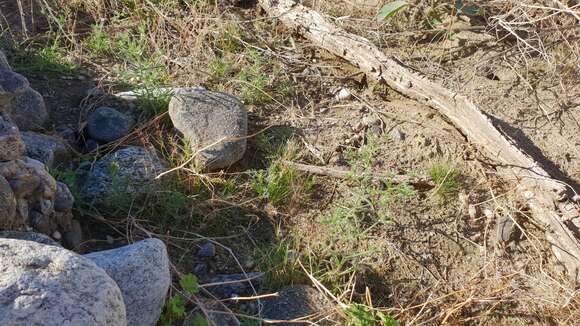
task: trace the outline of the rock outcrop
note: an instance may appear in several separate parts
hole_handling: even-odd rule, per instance
[[[19,102],[14,100],[30,91],[29,84],[25,77],[9,70],[0,69],[0,214],[0,230],[25,230],[31,227],[37,231],[49,235],[60,235],[70,231],[72,226],[72,219],[71,208],[55,210],[55,202],[58,192],[57,184],[54,178],[49,174],[45,165],[41,162],[25,155],[25,144],[19,129],[14,123],[11,116],[14,111],[21,108]],[[42,137],[31,134],[27,134],[31,149],[30,154],[46,160],[48,164],[58,156],[55,152],[57,147],[52,146],[53,152],[44,156],[39,153],[45,150],[51,150],[44,143],[37,146],[37,150],[33,150],[34,146],[32,141]]]

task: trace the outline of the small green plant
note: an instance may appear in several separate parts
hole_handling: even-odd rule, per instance
[[[393,1],[384,5],[380,10],[378,15],[377,16],[377,20],[380,21],[390,18],[394,16],[403,9],[408,6],[408,2],[406,1]]]
[[[236,25],[232,23],[228,25],[223,33],[217,38],[216,42],[216,46],[224,52],[227,53],[235,53],[239,52],[243,49],[243,45],[242,41],[245,37],[243,31]]]
[[[212,59],[208,65],[208,71],[212,76],[213,78],[220,79],[224,78],[232,74],[233,70],[233,66],[229,61],[222,57]]]
[[[61,48],[56,43],[55,45],[35,50],[31,50],[19,52],[13,65],[14,70],[20,73],[38,73],[58,75],[69,74],[73,73],[76,67],[72,61],[67,58]]]
[[[51,169],[50,174],[58,181],[65,183],[68,187],[75,200],[75,203],[78,203],[82,199],[83,195],[82,189],[78,182],[79,175],[79,171],[75,169]]]
[[[440,198],[445,199],[459,190],[460,185],[459,178],[461,174],[459,170],[453,165],[449,163],[445,162],[440,162],[432,165],[428,171],[428,174],[436,185],[435,192]]]
[[[383,312],[375,310],[371,308],[364,305],[353,303],[348,306],[345,310],[346,320],[346,324],[349,326],[373,326],[377,325],[384,326],[399,326],[399,322],[389,315]]]
[[[98,57],[107,55],[111,53],[111,42],[109,37],[105,31],[103,23],[94,24],[91,28],[91,33],[84,41],[84,46],[88,49],[91,56],[94,57]]]
[[[179,283],[182,289],[191,295],[195,294],[199,292],[199,287],[198,280],[196,276],[192,274],[186,274],[181,277]]]
[[[269,289],[276,290],[286,285],[298,283],[303,283],[308,281],[308,279],[302,270],[298,263],[299,253],[295,248],[296,247],[292,241],[285,239],[281,239],[270,248],[266,250],[260,250],[256,253],[257,259],[262,270],[266,271],[266,283]]]
[[[287,204],[290,201],[295,201],[308,195],[314,183],[314,179],[308,176],[304,176],[290,166],[284,163],[285,160],[290,161],[298,158],[299,152],[299,148],[294,141],[289,140],[285,146],[281,146],[275,149],[271,149],[271,163],[267,169],[256,172],[251,182],[252,189],[262,198],[266,199],[271,203],[275,205]]]
[[[156,116],[161,114],[167,112],[170,100],[173,95],[173,91],[171,89],[159,88],[144,88],[136,92],[137,97],[136,102],[137,107],[149,117]]]
[[[184,298],[179,294],[175,294],[168,299],[166,303],[164,312],[159,320],[159,324],[163,326],[170,326],[175,324],[178,319],[182,319],[186,317],[186,310]],[[193,296],[199,292],[199,284],[196,276],[192,274],[186,274],[181,277],[179,283],[180,286],[187,296]],[[192,321],[195,326],[209,325],[202,315],[197,313]]]

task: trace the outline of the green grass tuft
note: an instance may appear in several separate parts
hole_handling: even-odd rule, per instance
[[[456,194],[460,187],[460,183],[459,179],[461,174],[459,170],[453,165],[449,163],[445,162],[440,162],[432,165],[428,171],[428,174],[436,185],[435,192],[436,195],[443,199],[447,199],[450,195]]]

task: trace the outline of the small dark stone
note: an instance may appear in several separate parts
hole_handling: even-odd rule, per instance
[[[404,141],[406,138],[406,134],[399,129],[400,128],[395,128],[389,132],[390,138],[396,141]]]
[[[507,242],[511,240],[514,230],[514,225],[515,225],[513,221],[510,217],[503,217],[499,219],[497,226],[497,239],[500,241]]]
[[[193,268],[193,274],[197,276],[200,279],[202,279],[206,277],[208,273],[209,269],[207,264],[203,262],[199,263],[197,263]]]
[[[312,287],[305,285],[293,285],[282,289],[277,297],[273,297],[262,299],[263,307],[262,315],[267,319],[282,320],[289,320],[307,316],[332,307],[329,301],[322,294]],[[278,325],[295,325],[292,323],[283,323]]]
[[[87,132],[90,137],[97,141],[107,143],[120,138],[128,134],[131,127],[131,118],[128,116],[110,107],[99,107],[89,115],[87,123]]]
[[[252,295],[253,293],[252,285],[257,292],[264,279],[264,273],[260,272],[250,272],[252,273],[240,274],[226,274],[218,275],[210,279],[210,283],[227,283],[206,288],[213,294],[213,295],[220,299],[230,298],[236,296]],[[229,283],[234,282],[236,283]]]
[[[57,182],[57,189],[54,201],[54,210],[61,212],[65,212],[69,211],[73,208],[74,202],[74,197],[70,191],[67,185],[61,182]]]
[[[208,242],[203,245],[202,245],[198,251],[197,255],[201,257],[214,257],[216,253],[216,249],[214,244],[210,242]]]
[[[88,139],[85,143],[85,149],[87,152],[91,152],[97,150],[99,146],[99,143],[96,141],[92,139]]]

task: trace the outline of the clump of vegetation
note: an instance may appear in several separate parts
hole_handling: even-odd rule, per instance
[[[31,73],[38,73],[52,75],[64,75],[73,73],[77,66],[65,55],[61,47],[55,42],[53,46],[38,48],[33,48],[26,50],[19,50],[12,65],[15,71],[26,74]]]
[[[258,171],[256,173],[251,181],[252,188],[260,198],[268,200],[271,204],[276,205],[288,204],[290,202],[297,202],[307,196],[313,185],[313,179],[300,173],[290,166],[284,163],[285,159],[290,161],[299,157],[299,148],[293,141],[289,141],[286,145],[276,150],[271,156],[271,162],[267,169]]]
[[[361,304],[354,303],[349,305],[345,310],[346,318],[346,324],[350,326],[370,326],[374,325],[389,326],[399,326],[399,322],[397,321],[391,316],[381,311],[375,310],[371,308]]]
[[[432,165],[428,171],[428,174],[436,185],[435,194],[442,199],[446,199],[457,192],[460,188],[460,183],[459,179],[461,174],[459,170],[455,166],[450,163],[445,162],[441,162]]]
[[[297,249],[297,243],[288,239],[280,238],[272,247],[265,250],[258,250],[256,254],[260,266],[266,273],[266,284],[269,289],[277,290],[287,285],[294,284],[298,284],[308,282],[308,278],[302,270],[299,264],[300,255]]]

